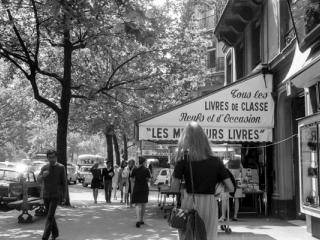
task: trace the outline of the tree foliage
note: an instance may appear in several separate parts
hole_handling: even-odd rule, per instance
[[[66,154],[67,150],[73,153],[80,151],[76,140],[85,135],[100,133],[109,125],[114,125],[118,140],[125,136],[131,141],[133,136],[133,120],[155,113],[180,103],[190,97],[190,93],[203,84],[207,76],[207,71],[202,57],[209,39],[192,21],[192,11],[195,5],[212,3],[208,1],[168,1],[162,6],[154,6],[153,1],[143,0],[136,1],[126,0],[101,1],[97,0],[63,0],[59,1],[49,0],[40,1],[30,0],[2,0],[0,6],[0,59],[5,61],[7,76],[2,78],[9,83],[12,75],[16,77],[14,85],[25,90],[29,100],[20,105],[18,97],[11,105],[19,112],[18,104],[22,109],[20,114],[24,114],[30,120],[29,148],[35,150],[37,146],[56,147],[59,153],[59,161],[65,164],[67,160]],[[19,126],[19,122],[22,118],[13,114],[11,119],[13,126]],[[37,101],[43,105],[37,104],[31,99],[30,91]],[[20,125],[26,128],[28,121],[22,121]],[[54,126],[58,127],[56,133],[52,131]],[[2,91],[17,91],[14,89],[5,89]],[[67,132],[73,133],[68,140]],[[3,96],[13,95],[9,92]],[[67,140],[70,144],[67,149]],[[119,142],[120,148],[124,147]]]

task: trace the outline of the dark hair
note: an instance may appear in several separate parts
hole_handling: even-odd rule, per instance
[[[53,155],[53,153],[56,157],[57,155],[57,151],[52,149],[50,151],[49,149],[46,153],[47,158],[49,155]]]
[[[139,165],[143,164],[146,160],[147,159],[143,157],[139,157]]]

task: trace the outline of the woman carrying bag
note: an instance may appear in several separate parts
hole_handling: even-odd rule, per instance
[[[195,209],[203,221],[204,222],[208,240],[213,240],[217,239],[218,218],[218,208],[215,193],[216,184],[222,182],[224,185],[227,192],[233,191],[233,185],[226,169],[222,162],[216,157],[214,157],[207,137],[200,125],[195,122],[189,122],[182,133],[178,143],[178,152],[176,158],[176,163],[173,175],[172,189],[178,190],[182,179],[185,179],[186,188],[181,201],[181,209]],[[181,229],[179,229],[179,239],[182,240],[186,239],[186,233]]]

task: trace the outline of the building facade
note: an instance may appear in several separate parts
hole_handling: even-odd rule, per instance
[[[226,44],[226,83],[233,82],[245,78],[255,72],[267,72],[273,76],[273,97],[275,101],[275,122],[273,132],[273,140],[269,147],[267,165],[269,214],[287,219],[302,218],[306,217],[308,229],[314,236],[319,237],[317,230],[320,216],[319,205],[319,180],[318,176],[319,168],[318,160],[319,156],[319,102],[319,80],[320,74],[319,49],[320,21],[320,1],[262,0],[252,0],[248,1],[236,0],[229,0],[217,25],[215,32],[216,38]]]

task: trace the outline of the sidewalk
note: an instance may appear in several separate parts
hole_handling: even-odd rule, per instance
[[[82,200],[77,202],[73,201],[74,207],[72,208],[59,207],[57,211],[56,217],[60,231],[60,235],[59,240],[153,240],[177,240],[178,236],[177,231],[168,227],[166,220],[163,218],[163,214],[157,205],[156,197],[153,195],[147,209],[145,224],[140,228],[135,228],[135,210],[117,202],[107,206],[102,200],[97,204],[93,204],[91,200]],[[253,239],[257,240],[316,240],[307,232],[303,221],[295,221],[289,222],[276,219],[254,218],[243,218],[236,222],[231,222],[232,234],[219,231],[219,239],[224,240],[234,239],[241,240]],[[0,217],[0,239],[3,240],[17,239],[22,240],[41,239],[44,223],[44,218],[36,218],[33,224],[18,224],[17,220],[18,212],[13,210],[8,212],[1,212]]]

